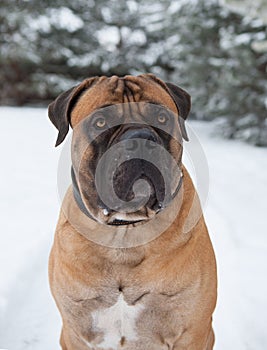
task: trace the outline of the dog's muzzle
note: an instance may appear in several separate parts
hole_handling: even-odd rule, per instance
[[[124,126],[118,135],[112,141],[109,146],[117,147],[113,158],[106,162],[104,172],[109,172],[111,162],[115,165],[115,169],[112,181],[114,190],[119,199],[125,202],[124,210],[133,210],[133,208],[127,208],[127,203],[131,203],[133,207],[133,199],[135,199],[134,205],[142,203],[147,207],[155,211],[159,209],[164,199],[165,187],[164,180],[160,171],[154,164],[155,152],[157,146],[162,146],[162,141],[158,134],[150,127],[133,125],[135,126]]]

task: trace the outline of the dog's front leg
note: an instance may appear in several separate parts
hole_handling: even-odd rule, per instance
[[[60,339],[60,343],[62,350],[68,350],[68,349],[65,342],[64,335],[64,329],[62,329]]]
[[[211,328],[207,337],[207,333],[205,334],[201,334],[197,333],[193,334],[184,333],[182,338],[178,339],[174,344],[172,349],[175,350],[213,350],[215,339],[214,333],[212,328]]]

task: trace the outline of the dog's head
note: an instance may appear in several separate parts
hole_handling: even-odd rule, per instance
[[[71,125],[73,129],[72,149],[73,181],[76,198],[86,213],[97,221],[108,224],[128,224],[150,219],[169,202],[179,185],[181,174],[177,167],[181,164],[182,150],[182,139],[188,139],[184,123],[190,110],[190,96],[182,89],[170,83],[165,83],[151,74],[139,75],[141,76],[109,77],[96,77],[87,79],[77,86],[61,94],[54,102],[49,105],[49,118],[59,131],[56,146],[63,142]]]

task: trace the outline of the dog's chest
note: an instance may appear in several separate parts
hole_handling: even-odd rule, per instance
[[[92,331],[97,333],[102,334],[101,342],[96,345],[102,349],[117,349],[119,345],[123,345],[125,340],[129,341],[133,341],[138,339],[137,325],[138,319],[142,311],[145,307],[144,305],[139,303],[134,305],[129,305],[125,300],[122,292],[120,294],[115,304],[109,307],[96,310],[92,312]]]
[[[112,279],[110,283],[111,288],[104,290],[101,293],[105,305],[101,305],[91,313],[91,326],[92,332],[101,336],[101,338],[96,337],[96,344],[94,345],[94,349],[116,350],[138,340],[140,336],[138,327],[140,318],[143,311],[147,308],[146,300],[140,300],[140,295],[142,297],[142,291],[134,287],[119,289],[117,285],[114,288]],[[139,262],[140,259],[139,254],[132,256],[121,254],[116,258],[130,261]],[[107,306],[107,301],[111,305]]]

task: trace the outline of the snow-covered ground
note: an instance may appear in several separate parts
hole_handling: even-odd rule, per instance
[[[47,273],[47,262],[59,209],[59,202],[57,192],[57,164],[61,149],[53,147],[56,136],[55,128],[49,123],[45,109],[15,108],[0,107],[0,118],[1,179],[0,186],[1,199],[0,206],[1,219],[0,254],[0,349],[19,350],[57,350],[61,321],[49,291]],[[214,319],[216,338],[215,350],[265,350],[267,346],[267,334],[266,330],[267,318],[267,283],[266,279],[267,235],[267,149],[260,149],[242,143],[222,140],[212,136],[212,128],[210,124],[199,122],[189,123],[199,137],[209,163],[210,177],[210,189],[208,202],[205,208],[205,215],[217,257],[219,281],[219,297]]]

